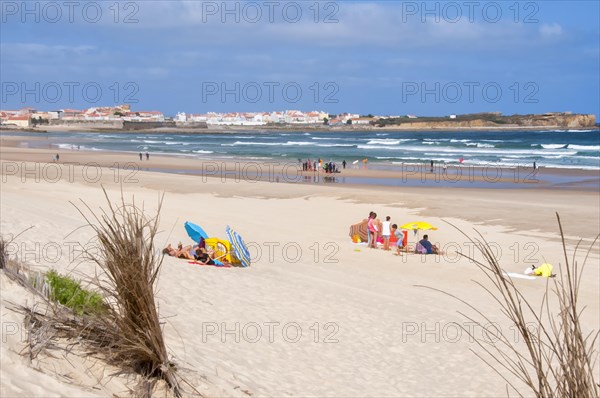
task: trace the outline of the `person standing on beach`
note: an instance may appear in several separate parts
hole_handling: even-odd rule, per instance
[[[434,162],[432,159],[430,162],[430,172],[433,173],[434,171]]]
[[[535,160],[533,163],[533,170],[536,170],[537,169],[537,165]]]
[[[368,221],[368,227],[370,238],[370,247],[373,248],[377,248],[378,228],[375,220],[377,216],[377,214],[372,212]]]
[[[368,224],[369,225],[367,222],[367,247],[370,247],[371,245],[371,234],[368,228]],[[373,211],[370,211],[369,214],[367,221],[370,222],[371,220],[371,218],[374,213]]]
[[[58,162],[60,158],[59,154],[56,154],[56,161]]]
[[[383,251],[384,250],[390,250],[389,244],[390,246],[391,226],[391,218],[390,216],[386,216],[386,220],[382,224],[382,231],[381,231],[384,243]]]
[[[141,152],[140,151],[139,156],[140,161],[142,161],[143,160],[143,156]]]
[[[346,167],[346,163],[347,164],[345,160],[343,160],[342,165],[343,165],[343,169],[347,168]]]
[[[146,152],[146,160],[149,160],[150,155],[148,154],[150,153]]]

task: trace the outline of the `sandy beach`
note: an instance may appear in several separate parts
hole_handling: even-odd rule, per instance
[[[185,158],[154,157],[146,163],[117,153],[61,152],[61,165],[49,163],[54,150],[25,148],[2,141],[1,230],[4,237],[33,227],[15,240],[10,252],[41,270],[54,269],[85,279],[95,273],[94,265],[74,259],[72,248],[92,238],[90,228],[77,229],[85,223],[71,202],[85,201],[94,211],[106,206],[101,187],[105,187],[113,203],[122,195],[141,205],[152,215],[164,192],[158,246],[189,241],[182,224],[188,220],[200,224],[210,235],[225,238],[225,226],[232,225],[247,241],[254,261],[250,269],[203,267],[173,258],[165,258],[156,294],[169,352],[181,369],[182,376],[204,396],[422,396],[505,396],[505,382],[470,351],[479,348],[459,326],[469,322],[457,312],[469,312],[463,304],[418,284],[440,289],[474,304],[508,334],[512,328],[495,303],[475,281],[487,283],[474,264],[457,253],[474,254],[472,245],[451,224],[473,237],[475,228],[495,249],[505,271],[519,273],[529,266],[549,262],[557,267],[564,262],[555,212],[560,213],[571,256],[579,239],[587,249],[599,232],[600,194],[587,189],[504,189],[372,186],[345,184],[286,183],[283,179],[224,178],[220,175],[170,174],[155,169],[202,169]],[[31,305],[32,297],[2,277],[1,396],[89,396],[126,395],[130,379],[106,376],[112,371],[73,353],[66,358],[41,358],[32,362],[19,354],[26,342],[21,318],[8,308],[10,302]],[[401,224],[419,219],[439,227],[429,235],[445,252],[444,256],[397,255],[351,243],[347,227],[366,218],[370,210]],[[598,242],[591,251],[580,292],[586,331],[600,329],[600,256]],[[541,279],[515,280],[526,296],[540,303],[547,283]],[[348,170],[354,176],[397,178],[382,171]],[[114,164],[132,163],[131,169],[110,167]],[[593,179],[595,174],[580,173],[582,180]],[[417,240],[411,231],[408,242]],[[576,256],[582,262],[585,251]]]

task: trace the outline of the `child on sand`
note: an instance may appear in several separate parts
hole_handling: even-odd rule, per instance
[[[377,248],[377,243],[378,233],[379,231],[375,220],[377,216],[377,214],[373,212],[371,212],[368,220],[369,242],[369,247],[372,248]]]
[[[390,216],[386,216],[386,220],[382,224],[382,228],[383,246],[383,250],[391,250],[390,247],[390,241],[391,229],[390,231],[391,224],[390,220],[391,218]]]
[[[401,255],[401,250],[405,249],[404,248],[403,242],[404,236],[403,232],[399,230],[398,229],[397,224],[393,224],[392,226],[392,230],[397,240],[396,248],[396,252],[395,255]]]

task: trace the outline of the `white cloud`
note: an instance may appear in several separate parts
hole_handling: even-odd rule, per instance
[[[47,45],[35,43],[1,43],[1,52],[7,56],[15,56],[42,57],[60,58],[61,57],[86,55],[93,52],[96,48],[95,46],[87,45],[68,46],[64,45]]]
[[[539,34],[540,32],[541,36],[546,38],[560,36],[563,34],[563,28],[558,23],[554,23],[552,24],[542,24],[539,29]]]

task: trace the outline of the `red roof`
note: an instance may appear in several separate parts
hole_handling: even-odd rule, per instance
[[[9,115],[8,120],[29,120],[29,116],[10,116]]]

